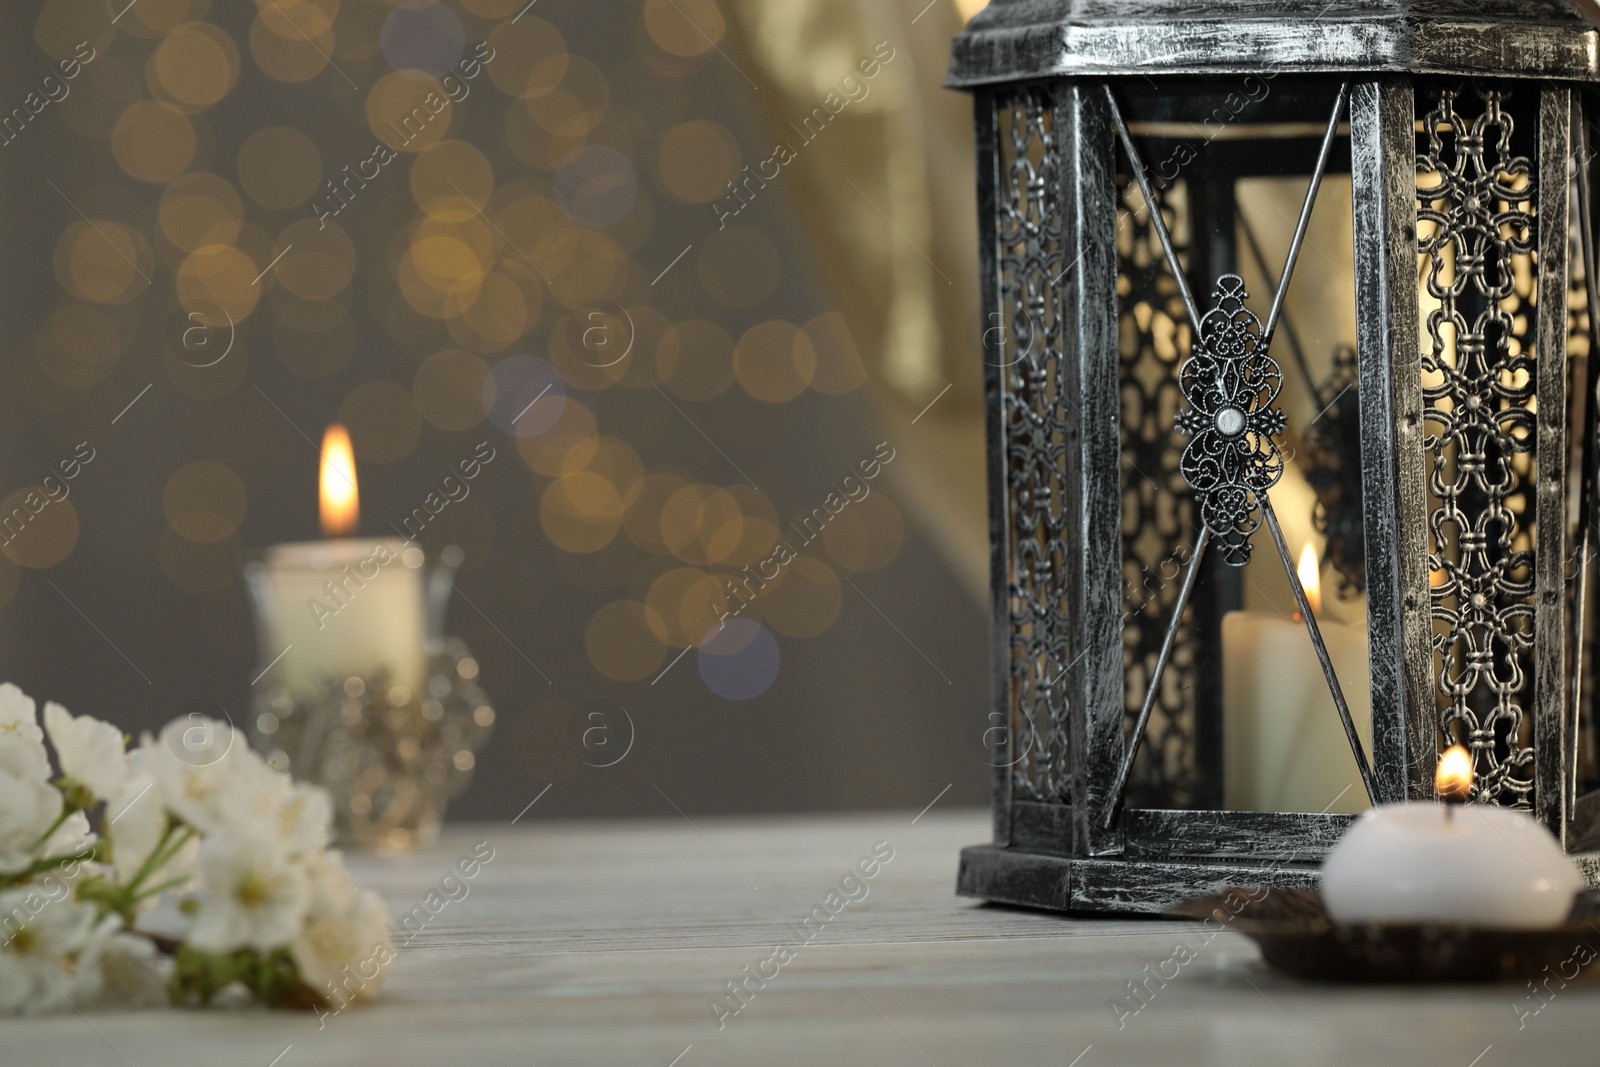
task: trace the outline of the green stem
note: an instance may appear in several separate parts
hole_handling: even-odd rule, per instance
[[[170,888],[186,883],[189,879],[190,875],[182,875],[167,880],[157,885],[141,891],[132,895],[131,902],[135,903],[156,895]]]
[[[70,817],[77,809],[65,803],[61,812],[51,825],[31,846],[30,851],[38,849],[44,845],[53,835]]]
[[[87,851],[80,853],[39,859],[20,871],[5,873],[0,873],[0,889],[28,881],[33,875],[48,872],[75,860],[83,862],[99,858],[103,853],[102,843],[97,842]]]
[[[161,853],[176,828],[175,824],[169,822],[155,845],[147,856],[144,862],[124,888],[130,893],[137,888],[140,883],[158,867],[160,862],[165,862],[161,858]]]

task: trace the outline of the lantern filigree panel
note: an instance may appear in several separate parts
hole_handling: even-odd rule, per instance
[[[1124,709],[1129,730],[1137,720],[1178,594],[1182,568],[1192,554],[1195,527],[1194,496],[1179,468],[1184,443],[1172,431],[1183,402],[1177,370],[1187,356],[1187,329],[1183,303],[1136,183],[1127,175],[1120,177],[1117,237],[1121,435]],[[1195,802],[1200,772],[1196,748],[1197,644],[1191,606],[1179,628],[1129,784],[1130,802],[1140,807],[1186,807]],[[1180,254],[1188,251],[1190,216],[1185,186],[1180,181],[1159,196],[1167,225]]]
[[[1067,787],[1067,673],[1073,659],[1069,629],[1070,571],[1066,485],[1069,423],[1066,354],[1063,347],[1062,280],[1069,263],[1061,190],[1063,164],[1052,93],[1035,87],[1001,99],[997,105],[999,158],[996,218],[1001,343],[991,349],[990,359],[999,364],[1003,476],[1008,518],[1004,532],[1008,576],[1009,674],[1013,795],[1028,800],[1065,803]]]
[[[1534,759],[1530,717],[1534,702],[1536,442],[1538,425],[1536,336],[1537,154],[1538,91],[1482,84],[1418,89],[1417,208],[1421,289],[1424,450],[1429,494],[1428,542],[1434,663],[1440,730],[1472,751],[1479,799],[1527,808],[1532,802]]]

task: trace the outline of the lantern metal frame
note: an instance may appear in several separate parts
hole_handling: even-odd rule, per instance
[[[1248,554],[1250,535],[1264,522],[1294,590],[1373,803],[1427,799],[1446,726],[1469,730],[1479,771],[1489,773],[1475,799],[1527,808],[1600,885],[1600,781],[1579,782],[1579,735],[1596,736],[1588,690],[1595,671],[1596,376],[1599,351],[1589,115],[1600,114],[1600,33],[1575,0],[1225,0],[1199,9],[1177,0],[995,0],[955,40],[948,85],[973,92],[991,505],[991,723],[994,843],[964,849],[958,893],[999,902],[1067,911],[1158,912],[1192,896],[1249,885],[1315,888],[1319,862],[1354,817],[1335,813],[1218,811],[1221,783],[1204,774],[1191,784],[1192,806],[1147,807],[1124,802],[1151,708],[1207,544]],[[1332,153],[1352,176],[1361,529],[1364,553],[1373,724],[1369,767],[1270,503],[1271,469],[1234,470],[1230,508],[1198,506],[1182,584],[1161,607],[1169,613],[1154,673],[1141,663],[1143,705],[1132,704],[1125,656],[1118,200],[1136,179],[1196,340],[1180,363],[1226,351],[1271,363],[1242,371],[1241,404],[1185,396],[1176,434],[1237,434],[1250,417],[1257,439],[1271,440],[1274,368],[1269,351],[1316,190]],[[1119,98],[1138,92],[1185,118],[1183,97],[1195,85],[1223,91],[1242,76],[1267,74],[1277,86],[1336,87],[1332,120],[1308,113],[1288,116],[1326,130],[1300,149],[1317,148],[1306,204],[1263,326],[1231,261],[1239,255],[1230,207],[1199,223],[1185,269],[1120,106]],[[1516,693],[1499,696],[1485,727],[1459,695],[1440,698],[1442,656],[1481,637],[1452,631],[1436,637],[1450,611],[1429,576],[1447,565],[1430,527],[1506,501],[1459,501],[1436,481],[1444,449],[1438,423],[1459,403],[1476,411],[1482,403],[1519,435],[1495,445],[1530,453],[1532,473],[1516,488],[1528,512],[1515,566],[1527,581],[1502,581],[1483,610],[1514,614]],[[1441,403],[1440,368],[1420,340],[1418,258],[1459,219],[1435,219],[1426,242],[1418,223],[1436,206],[1418,188],[1418,162],[1439,167],[1442,136],[1456,165],[1475,165],[1480,187],[1452,189],[1457,215],[1496,195],[1496,210],[1523,207],[1504,229],[1458,241],[1520,242],[1515,253],[1534,266],[1514,396],[1505,387],[1509,343],[1493,323],[1461,343],[1478,343],[1480,375],[1451,378]],[[1509,159],[1468,136],[1512,119],[1500,110],[1513,97],[1530,146],[1526,179],[1507,203],[1501,178]],[[1220,697],[1196,695],[1188,743],[1220,767]],[[1580,285],[1592,354],[1570,356],[1569,289]],[[1216,348],[1205,338],[1220,311],[1231,334]],[[1215,290],[1217,307],[1203,313],[1194,295]],[[1514,767],[1495,764],[1496,744],[1522,762]],[[1253,234],[1245,233],[1261,272],[1272,281]],[[1447,591],[1465,615],[1469,587]]]

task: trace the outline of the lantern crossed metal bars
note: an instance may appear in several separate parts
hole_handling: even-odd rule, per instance
[[[1443,743],[1467,743],[1477,769],[1476,801],[1524,807],[1551,828],[1594,880],[1600,865],[1600,759],[1592,709],[1596,438],[1595,282],[1589,144],[1600,36],[1568,0],[1240,0],[1199,8],[1174,0],[1129,8],[1112,0],[994,0],[955,42],[949,83],[975,93],[983,295],[989,420],[993,633],[994,843],[964,850],[958,890],[984,899],[1057,909],[1150,911],[1234,884],[1314,887],[1318,862],[1353,816],[1329,812],[1223,810],[1222,616],[1245,603],[1239,577],[1265,524],[1349,748],[1316,755],[1349,763],[1371,803],[1426,798]],[[1370,679],[1339,678],[1270,494],[1285,472],[1284,435],[1292,436],[1342,590],[1365,590]],[[1325,381],[1313,377],[1305,346],[1321,293],[1296,289],[1301,324],[1290,322],[1288,298],[1324,175],[1349,173],[1354,352],[1341,343]],[[1242,198],[1247,184],[1300,174],[1305,193],[1276,279]],[[1130,601],[1128,580],[1171,558],[1183,576]],[[1371,686],[1370,763],[1343,690]],[[1284,413],[1287,369],[1320,412],[1299,424]],[[1261,276],[1272,293],[1264,324],[1243,276]],[[1272,353],[1281,332],[1292,357],[1287,367]]]

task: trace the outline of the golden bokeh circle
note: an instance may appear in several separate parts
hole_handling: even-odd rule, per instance
[[[106,219],[69,224],[58,242],[54,260],[55,274],[65,289],[82,299],[109,304],[125,303],[147,291],[152,270],[153,255],[143,235],[132,227]]]
[[[728,567],[742,567],[755,564],[766,558],[778,542],[780,534],[776,510],[771,501],[763,494],[750,486],[741,484],[728,487],[725,491],[737,504],[741,517],[739,542],[720,561]]]
[[[234,87],[240,73],[240,59],[237,47],[229,36],[217,27],[204,22],[195,22],[172,29],[153,50],[147,63],[146,77],[152,91],[188,110],[200,110],[214,105]]]
[[[740,172],[742,161],[738,143],[722,125],[711,121],[697,119],[675,125],[666,131],[660,140],[657,155],[660,182],[669,193],[680,200],[691,203],[708,203],[730,194],[727,186]]]
[[[650,39],[664,51],[673,56],[690,57],[702,55],[716,47],[726,33],[726,23],[714,0],[646,0],[643,10],[643,22]]]
[[[546,487],[540,498],[540,522],[548,538],[565,551],[583,553],[598,551],[610,543],[620,528],[624,506],[617,486],[600,474],[592,471],[580,470],[562,476]]]
[[[220,308],[235,326],[249,316],[260,298],[261,287],[254,282],[260,271],[254,260],[236,247],[229,245],[210,245],[197,250],[186,257],[176,272],[176,289],[179,302],[187,310],[211,316]]]
[[[842,568],[857,572],[876,570],[886,565],[895,558],[904,540],[905,526],[900,510],[888,496],[870,482],[864,482],[870,487],[865,498],[852,502],[822,530],[822,543],[829,557]]]
[[[740,339],[734,352],[734,368],[737,379],[748,394],[767,403],[784,403],[793,399],[806,389],[814,374],[816,365],[815,353],[808,336],[791,323],[774,320],[752,326]]]
[[[444,140],[430,146],[417,154],[410,171],[410,188],[416,203],[427,214],[443,222],[458,222],[476,218],[487,206],[495,189],[493,169],[486,156],[477,148],[463,141]]]
[[[565,308],[578,308],[594,302],[611,300],[618,296],[627,274],[627,258],[615,241],[604,232],[578,227],[570,227],[551,234],[537,243],[530,256],[548,279],[551,295]],[[507,266],[514,266],[518,259],[508,257]]]
[[[802,638],[815,637],[826,631],[837,620],[842,604],[842,587],[831,568],[825,563],[812,557],[801,555],[782,566],[778,581],[762,592],[763,620],[778,632],[788,636]],[[770,573],[773,565],[769,564],[763,574]]]
[[[501,22],[487,38],[494,51],[494,60],[486,69],[493,83],[509,96],[531,99],[547,94],[556,88],[565,76],[569,59],[564,38],[554,26],[536,17],[525,16],[513,22]]]
[[[648,605],[637,601],[626,600],[613,602],[599,609],[591,619],[585,633],[585,645],[590,661],[601,674],[614,680],[628,682],[641,680],[652,675],[663,662],[667,647],[660,634],[666,631],[666,624]]]
[[[364,462],[387,463],[399,460],[410,452],[420,438],[421,420],[409,390],[387,381],[371,381],[357,386],[347,394],[339,409],[339,420],[349,429],[356,458]]]
[[[689,484],[682,476],[669,471],[653,471],[642,478],[636,498],[624,516],[624,526],[628,539],[636,546],[648,552],[659,554],[670,553],[669,548],[663,536],[662,509],[675,494]]]
[[[717,625],[727,610],[729,599],[718,579],[696,568],[680,567],[668,570],[653,581],[645,597],[645,603],[651,607],[662,622],[665,632],[660,635],[669,645],[678,648],[699,644]]]
[[[458,342],[483,352],[499,352],[519,339],[533,324],[539,310],[536,297],[534,306],[530,308],[526,289],[505,270],[492,270],[484,276],[473,299],[450,323],[452,335]]]
[[[717,303],[734,308],[749,308],[766,299],[776,288],[780,273],[780,260],[776,246],[764,233],[752,227],[734,225],[715,232],[707,240],[698,255],[697,270],[703,288]]]
[[[230,244],[237,238],[244,221],[243,206],[238,193],[230,183],[217,175],[205,172],[194,172],[179,177],[166,187],[159,202],[158,221],[163,234],[178,248],[190,252],[211,244]]]
[[[669,552],[688,563],[705,565],[711,562],[701,535],[705,520],[707,498],[717,490],[713,486],[698,484],[685,484],[663,503],[659,515],[660,539]]]
[[[454,108],[440,81],[413,71],[386,74],[369,91],[366,103],[366,115],[371,131],[390,148],[404,152],[418,152],[447,137],[454,115]]]
[[[86,59],[91,63],[103,56],[115,36],[116,28],[110,21],[105,0],[45,0],[34,23],[34,38],[45,54],[56,60],[72,60],[80,63]],[[88,50],[82,50],[79,45],[86,45]]]
[[[745,519],[737,498],[726,490],[719,488],[705,494],[701,501],[701,513],[697,535],[703,556],[711,563],[727,563],[743,542]]]
[[[531,97],[525,105],[537,124],[556,137],[567,138],[583,138],[597,128],[605,118],[610,96],[609,85],[604,73],[592,62],[579,56],[570,56],[560,85],[551,91]]]
[[[246,513],[248,497],[244,484],[237,474],[224,464],[210,461],[196,461],[181,467],[168,478],[163,495],[163,508],[169,524],[179,535],[189,541],[202,544],[216,543],[236,533]]]
[[[270,276],[292,293],[309,301],[325,301],[341,293],[350,283],[356,268],[356,253],[354,245],[343,229],[334,223],[305,219],[288,226],[280,235],[273,249],[273,256],[278,258]]]
[[[245,140],[238,153],[237,164],[240,185],[252,200],[264,207],[277,210],[286,210],[303,204],[316,193],[323,180],[323,163],[317,145],[308,135],[291,127],[279,125],[266,127],[253,133]]]
[[[129,11],[133,19],[127,25],[131,33],[138,26],[143,26],[149,31],[143,36],[151,36],[168,33],[184,25],[204,17],[210,6],[210,0],[142,0]]]
[[[0,550],[16,564],[33,569],[45,569],[59,564],[73,552],[79,536],[79,521],[72,503],[63,493],[71,493],[67,486],[53,482],[52,486],[30,485],[15,490],[0,500]]]
[[[591,462],[600,445],[596,421],[587,406],[573,397],[568,396],[542,402],[559,404],[560,410],[554,421],[537,435],[517,435],[516,446],[520,456],[530,469],[541,476],[554,478],[570,471],[582,470]]]
[[[260,5],[249,34],[249,46],[253,58],[262,71],[275,80],[291,83],[307,82],[326,68],[335,45],[332,15],[307,0],[274,0],[271,4]]]
[[[430,356],[419,365],[413,379],[412,394],[417,409],[428,422],[447,431],[466,430],[481,423],[485,417],[482,399],[483,384],[489,373],[488,364],[476,354],[458,349],[447,349]]]
[[[195,155],[197,139],[193,124],[183,112],[163,101],[143,100],[129,104],[118,120],[111,134],[112,151],[119,165],[133,178],[154,183],[169,181],[186,171]]]

